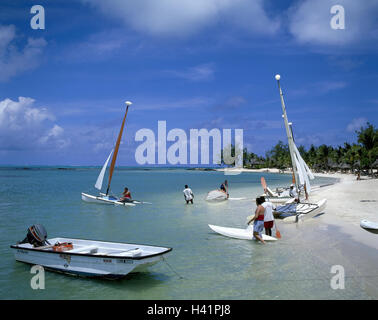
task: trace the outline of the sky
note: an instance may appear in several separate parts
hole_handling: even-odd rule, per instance
[[[136,1],[120,0],[2,0],[0,4],[0,165],[102,165],[115,143],[124,113],[126,99],[133,102],[127,117],[125,130],[117,161],[117,165],[136,165],[135,150],[142,143],[135,140],[136,131],[149,128],[157,135],[158,121],[166,121],[167,130],[178,128],[189,134],[190,129],[243,129],[243,145],[251,152],[262,155],[280,140],[287,142],[275,74],[280,74],[289,119],[292,123],[296,144],[305,146],[326,144],[335,146],[356,142],[355,130],[369,122],[377,126],[378,112],[378,0],[372,0],[295,0],[291,1],[255,0],[140,0]],[[37,4],[44,7],[45,29],[33,29],[31,8]],[[344,29],[332,29],[332,21],[341,27],[341,20],[331,20],[341,12],[330,12],[334,4],[344,8]]]

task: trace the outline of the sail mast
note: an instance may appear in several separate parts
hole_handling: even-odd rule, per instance
[[[275,79],[277,80],[280,96],[283,114],[284,121],[287,135],[288,139],[288,143],[291,159],[295,182],[297,192],[299,193],[298,176],[297,166],[296,163],[294,145],[293,136],[289,124],[286,111],[283,95],[280,84],[280,75],[276,74]]]
[[[108,195],[111,183],[113,173],[118,153],[119,147],[121,140],[125,122],[129,107],[132,103],[128,101],[125,102],[125,103],[127,107],[126,110],[123,120],[122,124],[118,137],[114,150],[109,173],[109,179],[107,188],[106,195]]]

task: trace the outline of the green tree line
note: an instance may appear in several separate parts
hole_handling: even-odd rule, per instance
[[[378,168],[378,131],[373,124],[368,122],[365,127],[361,127],[360,130],[355,131],[357,138],[357,143],[344,143],[344,145],[335,147],[324,144],[317,146],[311,145],[308,150],[303,146],[298,146],[298,150],[305,161],[309,166],[316,171],[321,170],[348,170],[357,171],[364,170],[373,173],[373,168]],[[280,141],[268,151],[264,158],[253,153],[249,153],[245,147],[242,159],[246,168],[256,168],[273,167],[283,169],[291,167],[291,161],[288,144]]]

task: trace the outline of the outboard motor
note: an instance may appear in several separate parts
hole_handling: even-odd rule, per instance
[[[26,237],[20,244],[25,243],[29,243],[33,245],[34,247],[38,247],[47,245],[51,245],[50,244],[47,240],[47,233],[45,229],[42,225],[39,224],[35,224],[28,228],[27,236]]]

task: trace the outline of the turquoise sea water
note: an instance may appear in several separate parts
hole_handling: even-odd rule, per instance
[[[332,290],[330,286],[330,267],[342,263],[351,273],[355,272],[353,263],[346,258],[342,246],[332,240],[331,235],[337,234],[338,230],[327,230],[320,220],[300,226],[279,224],[282,240],[264,246],[253,241],[234,240],[215,234],[208,228],[208,224],[213,224],[234,227],[245,227],[245,218],[255,210],[254,198],[261,193],[260,177],[264,176],[270,187],[289,185],[291,175],[245,173],[233,176],[226,176],[221,172],[196,171],[181,169],[119,169],[115,171],[112,188],[115,194],[120,194],[124,186],[129,186],[134,198],[153,203],[129,207],[84,203],[80,196],[81,192],[95,193],[93,186],[100,168],[78,168],[67,170],[52,168],[33,169],[1,168],[0,173],[0,255],[0,299],[277,299],[315,299],[372,298],[365,286],[358,278],[348,278],[345,290]],[[38,222],[45,226],[50,237],[62,236],[89,239],[159,245],[174,248],[165,260],[151,267],[148,272],[129,275],[125,279],[117,281],[98,280],[74,277],[46,271],[46,289],[33,291],[30,286],[31,277],[30,266],[15,261],[9,246],[24,238],[27,227]],[[208,191],[216,189],[225,178],[229,181],[230,197],[245,197],[250,200],[234,201],[212,204],[204,200]],[[186,205],[182,193],[185,184],[189,185],[195,193],[194,205]],[[329,183],[334,180],[317,177],[315,184]]]

